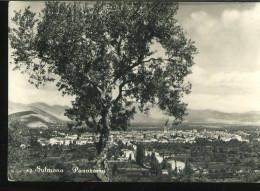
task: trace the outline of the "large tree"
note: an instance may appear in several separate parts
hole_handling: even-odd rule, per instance
[[[148,112],[151,106],[156,105],[168,115],[174,117],[176,122],[181,122],[185,113],[186,104],[181,101],[182,96],[190,92],[191,84],[184,81],[185,77],[191,73],[191,67],[194,63],[193,54],[197,51],[193,42],[185,37],[185,33],[175,18],[178,8],[178,3],[108,2],[98,2],[93,4],[79,3],[46,2],[44,8],[39,16],[32,12],[29,6],[22,11],[16,12],[12,20],[17,26],[10,30],[10,43],[13,50],[12,57],[16,69],[29,74],[29,82],[38,87],[48,81],[55,81],[59,91],[63,94],[75,96],[72,107],[66,111],[66,115],[80,124],[83,122],[100,134],[100,139],[97,145],[97,151],[99,155],[97,162],[97,167],[104,167],[107,149],[109,148],[109,131],[114,130],[126,130],[129,119],[134,117],[137,105],[142,112]],[[159,57],[153,47],[161,45],[164,55]]]

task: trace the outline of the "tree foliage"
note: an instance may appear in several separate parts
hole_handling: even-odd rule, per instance
[[[20,121],[16,120],[11,120],[8,125],[8,161],[11,163],[18,163],[22,162],[25,157],[27,157],[28,154],[27,149],[22,149],[22,146],[26,147],[25,148],[29,146],[29,131]]]
[[[9,180],[21,180],[20,178],[21,174],[21,170],[26,160],[28,160],[29,152],[28,148],[29,144],[29,131],[21,122],[17,120],[11,119],[8,124],[8,176]]]
[[[185,37],[185,33],[175,18],[178,8],[178,3],[171,3],[167,2],[157,3],[125,2],[97,2],[92,4],[73,2],[46,2],[45,6],[39,16],[32,12],[29,6],[22,11],[16,12],[12,20],[16,24],[16,28],[10,29],[10,42],[12,49],[12,62],[16,66],[13,68],[29,75],[29,82],[37,87],[50,81],[55,81],[59,91],[64,95],[72,95],[76,98],[72,103],[72,107],[65,112],[68,117],[78,122],[79,126],[83,122],[100,134],[100,140],[97,145],[98,153],[102,152],[107,144],[110,130],[126,130],[129,120],[135,115],[137,105],[142,112],[148,112],[151,107],[156,105],[168,115],[175,117],[175,122],[181,122],[185,113],[186,104],[180,100],[184,95],[190,92],[191,84],[184,81],[185,77],[191,73],[191,67],[194,63],[192,58],[196,50],[193,42]],[[160,45],[165,55],[160,57],[152,48]]]
[[[116,176],[118,171],[118,169],[117,164],[114,164],[112,170],[113,177],[114,176]]]
[[[151,156],[151,172],[157,175],[160,175],[161,173],[162,166],[161,165],[156,158],[156,156],[154,152],[153,152]]]
[[[136,158],[136,163],[140,165],[144,165],[143,164],[145,160],[145,149],[144,145],[140,144],[137,145]]]

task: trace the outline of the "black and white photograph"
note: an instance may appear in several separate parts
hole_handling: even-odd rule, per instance
[[[169,1],[151,2],[119,1],[63,1],[10,1],[9,5],[8,16],[8,182],[118,182],[231,183],[260,183],[260,177],[260,13],[260,2],[243,3],[229,2],[181,2]]]

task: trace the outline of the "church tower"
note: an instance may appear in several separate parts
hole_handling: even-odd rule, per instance
[[[168,120],[169,122],[168,118],[165,122],[164,127],[164,133],[165,135],[168,131]]]

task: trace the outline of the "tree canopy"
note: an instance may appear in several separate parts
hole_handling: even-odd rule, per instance
[[[129,118],[133,117],[135,110],[132,103],[140,103],[140,111],[148,111],[151,106],[155,104],[167,114],[181,121],[185,111],[186,104],[180,100],[184,93],[189,93],[191,85],[184,83],[184,77],[191,73],[191,67],[193,63],[193,55],[196,51],[193,41],[185,39],[185,34],[175,18],[178,7],[177,3],[106,3],[97,3],[93,4],[81,3],[46,2],[45,7],[37,19],[35,13],[31,12],[29,7],[22,12],[16,12],[12,20],[18,27],[11,30],[11,45],[15,50],[13,54],[15,69],[19,69],[23,72],[29,73],[30,77],[29,81],[37,86],[48,81],[55,81],[58,88],[62,93],[76,96],[73,107],[66,112],[69,117],[80,122],[84,121],[91,127],[98,128],[100,119],[105,108],[110,111],[111,128],[118,129],[125,129]],[[151,48],[153,43],[158,43],[164,48],[166,57],[154,57],[155,53]]]
[[[137,105],[142,112],[148,112],[151,107],[156,105],[168,115],[174,117],[176,122],[181,122],[185,113],[186,104],[181,99],[184,94],[190,93],[191,84],[184,81],[185,77],[190,74],[193,63],[193,55],[197,52],[193,42],[185,37],[185,33],[175,18],[178,8],[178,3],[172,2],[151,3],[133,2],[98,2],[94,3],[62,2],[46,2],[45,6],[39,15],[31,11],[29,7],[16,12],[12,20],[16,26],[10,30],[10,42],[12,49],[12,61],[15,65],[14,69],[29,74],[29,82],[38,87],[46,82],[55,81],[59,91],[64,95],[72,95],[76,97],[72,103],[72,107],[66,111],[66,115],[81,125],[83,121],[101,135],[97,148],[99,153],[103,152],[109,138],[109,130],[127,129],[128,121],[135,115]],[[160,57],[152,47],[160,45],[164,52]]]

